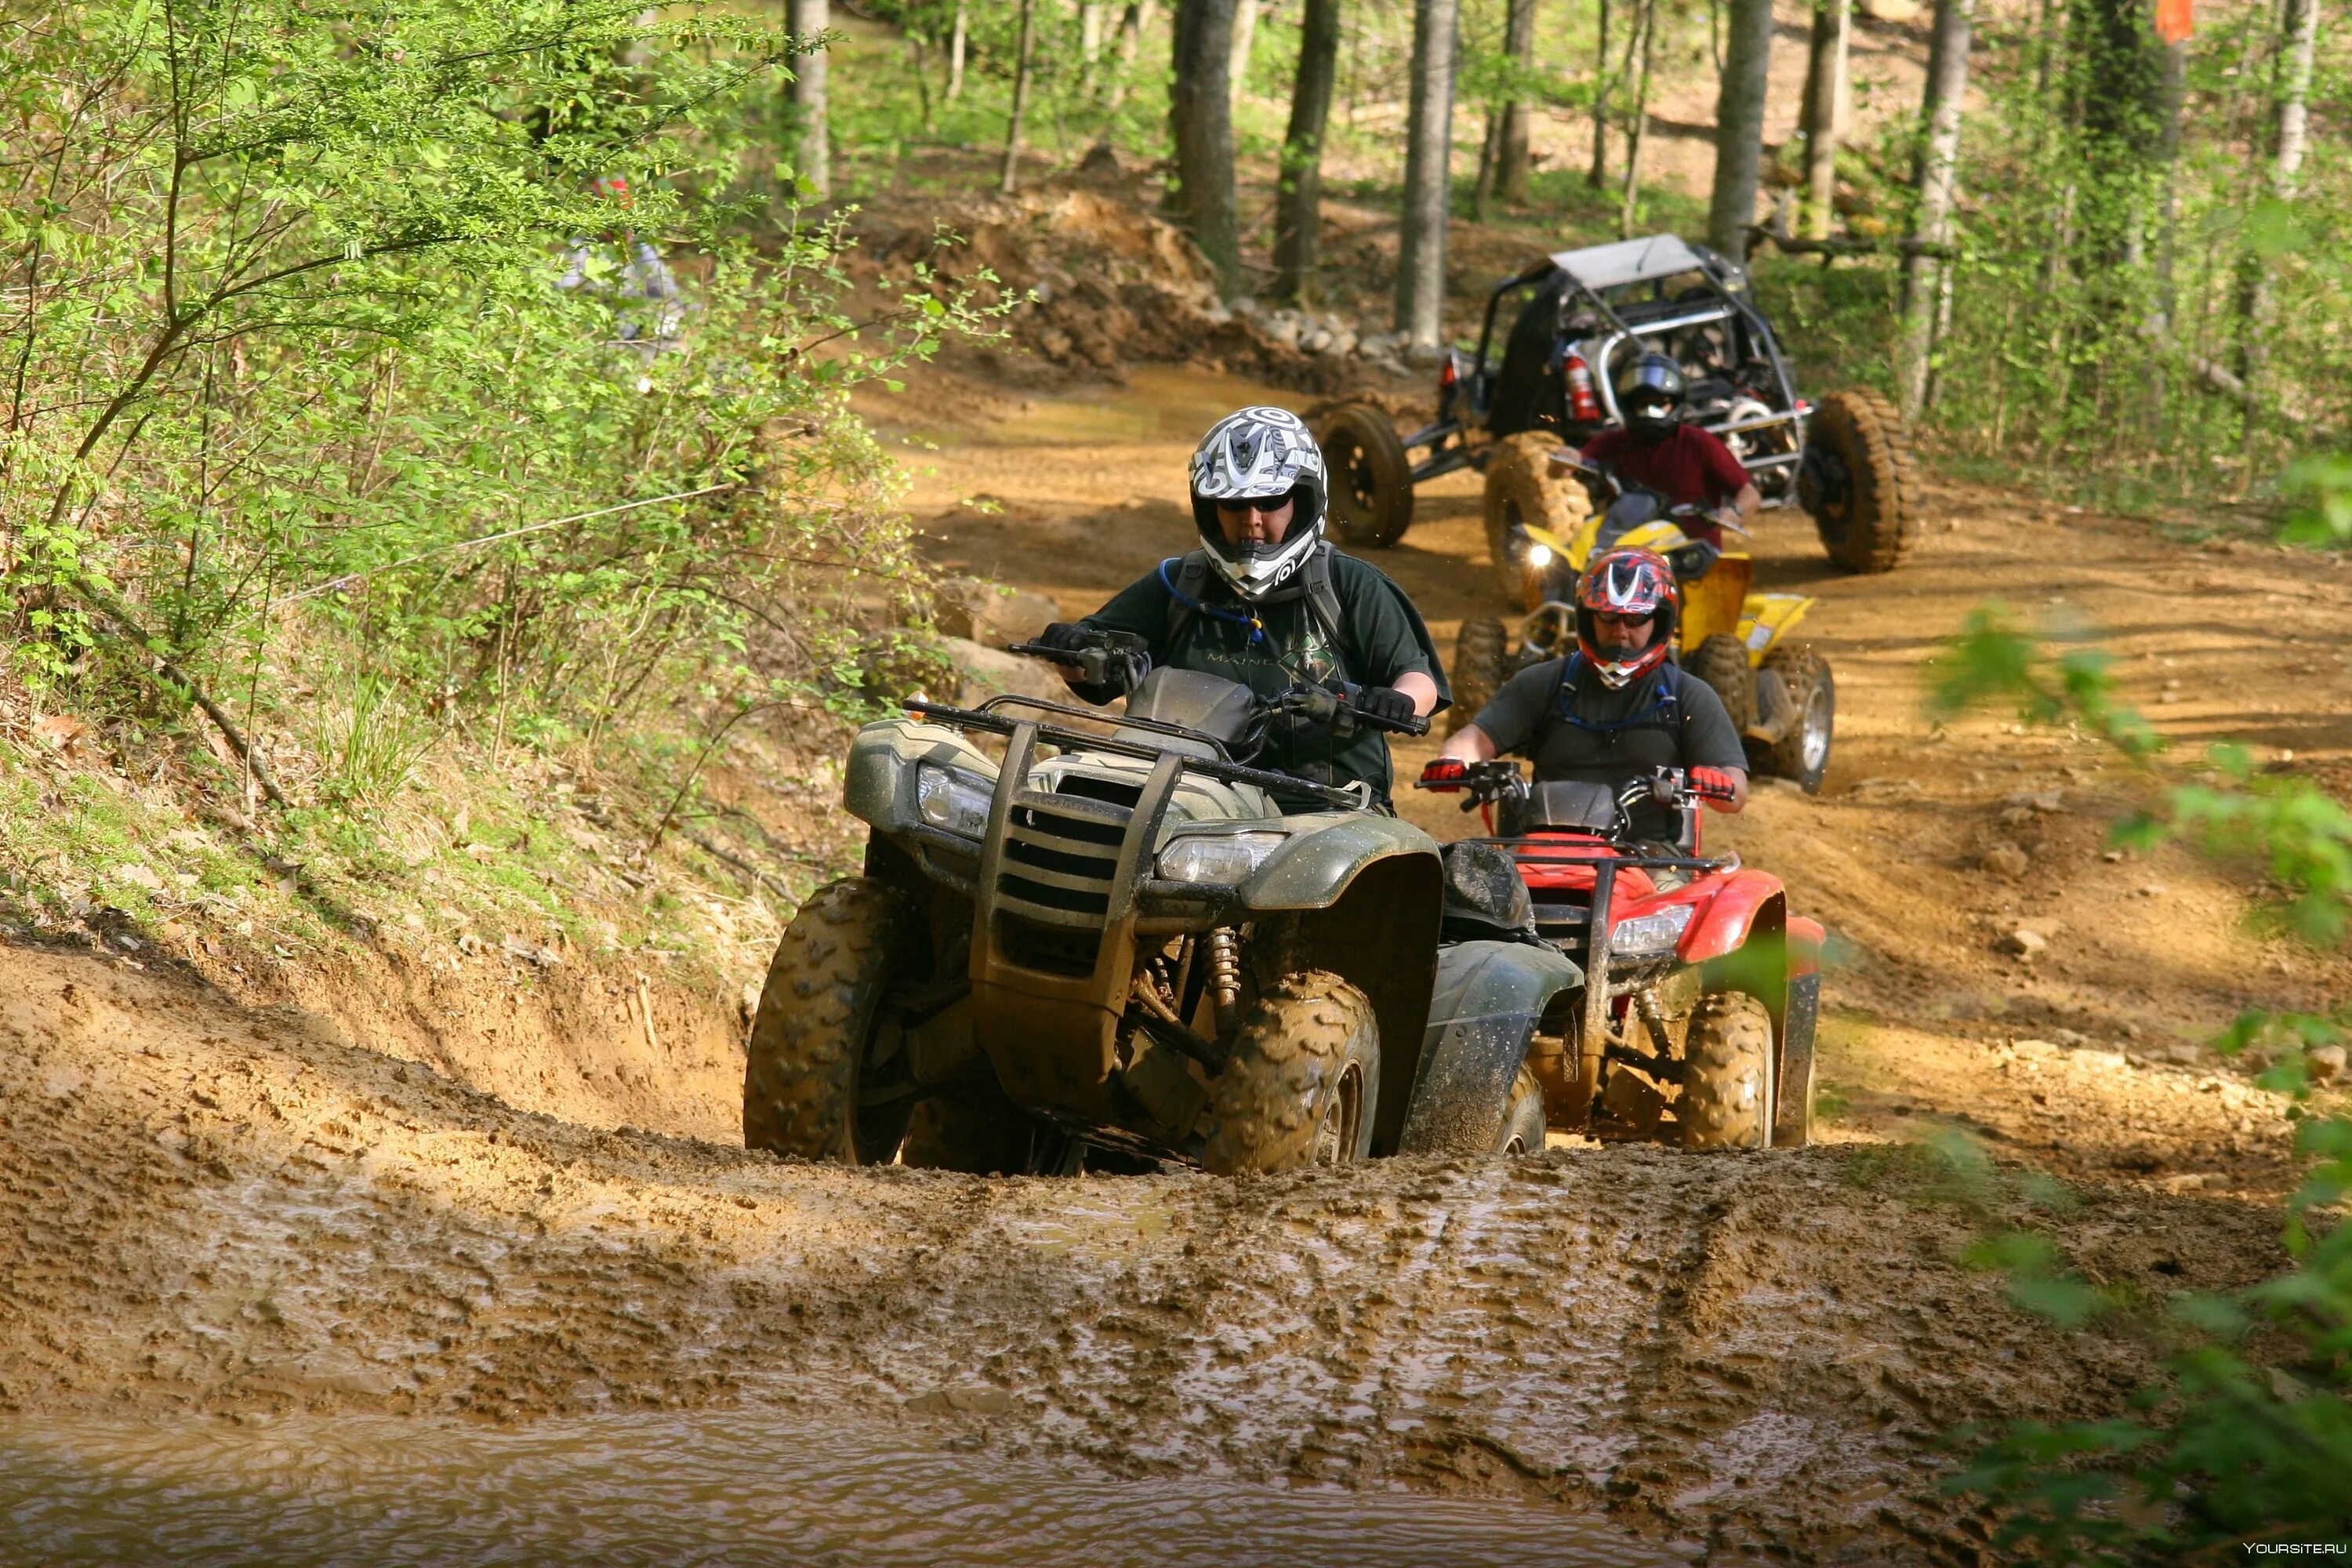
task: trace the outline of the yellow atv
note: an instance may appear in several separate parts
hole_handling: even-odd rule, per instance
[[[1724,551],[1688,535],[1680,524],[1699,509],[1672,506],[1656,491],[1620,483],[1605,470],[1563,451],[1545,455],[1545,468],[1524,476],[1533,444],[1516,441],[1489,468],[1487,510],[1492,553],[1505,591],[1522,616],[1516,646],[1502,619],[1486,616],[1464,621],[1452,666],[1452,727],[1468,722],[1511,674],[1577,649],[1572,590],[1585,565],[1601,550],[1622,547],[1653,550],[1673,564],[1683,598],[1677,660],[1716,691],[1744,737],[1753,772],[1793,780],[1810,794],[1819,792],[1833,739],[1834,688],[1829,664],[1809,645],[1788,636],[1815,602],[1808,595],[1751,592],[1755,563],[1741,539]],[[1608,504],[1577,509],[1563,479],[1580,474]]]

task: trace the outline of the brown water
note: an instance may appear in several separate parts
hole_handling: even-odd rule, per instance
[[[699,1563],[1150,1564],[1439,1568],[1496,1563],[1675,1568],[1697,1553],[1633,1541],[1601,1522],[1539,1506],[1399,1493],[1287,1489],[1213,1475],[1121,1480],[1037,1460],[908,1445],[906,1435],[794,1427],[757,1413],[709,1412],[554,1422],[506,1430],[388,1418],[287,1418],[264,1425],[22,1422],[0,1428],[0,1562],[307,1565],[585,1563],[684,1568]]]

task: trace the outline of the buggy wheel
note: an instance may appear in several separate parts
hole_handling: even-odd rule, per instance
[[[1834,726],[1834,686],[1828,662],[1808,644],[1778,646],[1766,655],[1761,669],[1780,677],[1797,716],[1786,732],[1774,744],[1751,748],[1751,759],[1758,773],[1796,781],[1807,794],[1818,794],[1830,759]]]
[[[1445,717],[1448,734],[1469,723],[1492,699],[1511,672],[1507,634],[1500,619],[1493,616],[1476,616],[1465,619],[1458,633],[1449,679],[1453,700]]]
[[[1773,1025],[1763,1002],[1743,992],[1719,992],[1702,997],[1690,1021],[1686,1038],[1681,1093],[1675,1107],[1680,1145],[1689,1149],[1761,1148],[1769,1146]]]
[[[1835,564],[1855,573],[1874,574],[1891,570],[1917,534],[1919,497],[1916,461],[1901,416],[1884,395],[1866,390],[1850,390],[1827,396],[1812,416],[1798,488],[1801,502],[1814,520],[1828,555]]]
[[[1706,637],[1685,661],[1685,668],[1712,689],[1721,700],[1736,732],[1743,732],[1756,721],[1755,676],[1749,666],[1745,647],[1738,637],[1724,633]]]
[[[803,904],[779,942],[748,1043],[743,1102],[745,1146],[808,1159],[857,1164],[887,1163],[898,1154],[915,1100],[902,1032],[883,1005],[886,994],[920,952],[916,923],[900,897],[872,879],[853,877],[823,887]]]
[[[1496,1153],[1506,1156],[1541,1152],[1545,1147],[1547,1115],[1542,1085],[1529,1067],[1521,1065],[1514,1079]]]
[[[1486,473],[1483,507],[1489,557],[1498,588],[1508,605],[1530,613],[1544,601],[1548,575],[1573,569],[1569,562],[1553,562],[1540,568],[1528,563],[1523,531],[1531,525],[1543,528],[1564,540],[1573,535],[1580,521],[1570,481],[1551,479],[1548,471],[1549,454],[1562,444],[1557,435],[1538,431],[1518,433],[1496,442]]]
[[[1371,1005],[1361,991],[1334,973],[1307,971],[1285,976],[1262,993],[1240,1021],[1230,1060],[1215,1080],[1202,1162],[1209,1172],[1220,1174],[1288,1171],[1314,1165],[1352,1163],[1369,1156],[1380,1071],[1379,1029]]]
[[[1412,465],[1404,445],[1387,416],[1367,404],[1347,404],[1330,412],[1317,433],[1328,476],[1330,521],[1341,542],[1360,547],[1388,547],[1399,542],[1412,522],[1413,504]]]

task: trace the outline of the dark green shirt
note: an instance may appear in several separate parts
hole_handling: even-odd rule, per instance
[[[1332,647],[1304,595],[1258,605],[1264,640],[1254,640],[1244,605],[1223,579],[1213,575],[1172,641],[1168,634],[1175,563],[1143,577],[1085,619],[1085,625],[1135,634],[1150,641],[1152,663],[1222,676],[1268,700],[1301,683],[1321,684],[1335,677],[1367,686],[1391,686],[1406,673],[1419,671],[1436,683],[1442,710],[1451,696],[1433,640],[1415,607],[1401,588],[1374,566],[1333,551],[1329,556],[1332,583],[1341,608],[1340,636]],[[1392,773],[1385,736],[1368,728],[1339,739],[1323,726],[1276,724],[1254,764],[1323,784],[1344,786],[1359,779],[1369,781],[1381,802],[1389,800]]]

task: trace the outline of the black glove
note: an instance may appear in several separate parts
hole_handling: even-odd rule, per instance
[[[1362,687],[1354,693],[1352,704],[1359,713],[1377,722],[1392,725],[1401,724],[1416,717],[1415,705],[1412,699],[1402,692],[1387,687]]]
[[[1048,625],[1036,641],[1044,647],[1060,651],[1077,652],[1092,646],[1096,634],[1094,629],[1081,623],[1055,622]]]

